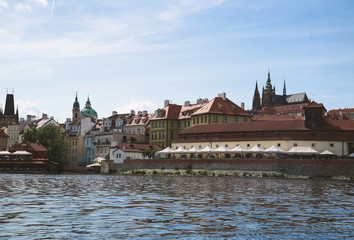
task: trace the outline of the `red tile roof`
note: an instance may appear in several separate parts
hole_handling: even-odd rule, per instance
[[[252,118],[253,121],[276,121],[293,120],[299,120],[295,117],[290,115],[271,115],[265,114],[267,115],[260,114],[258,115],[253,115]]]
[[[307,103],[300,103],[302,104],[298,104],[286,105],[276,106],[275,109],[277,113],[285,114],[290,113],[303,113],[304,111],[304,109],[303,108],[309,104]]]
[[[209,113],[220,114],[232,115],[236,115],[251,116],[250,114],[240,107],[227,98],[224,101],[222,97],[216,97],[207,103],[193,114],[193,115],[197,115]]]
[[[298,120],[291,120],[289,121],[257,121],[237,123],[207,124],[209,125],[197,125],[183,131],[178,135],[189,134],[202,134],[211,133],[234,132],[247,132],[260,131],[258,132],[267,131],[286,131],[309,130],[305,126],[304,121]],[[345,130],[354,131],[354,126],[353,121],[349,120],[344,120],[342,121],[326,121],[325,127],[315,130]]]
[[[314,102],[309,103],[308,105],[304,107],[305,109],[308,108],[321,108],[325,109],[324,105],[321,103],[320,104],[316,102],[312,101]]]

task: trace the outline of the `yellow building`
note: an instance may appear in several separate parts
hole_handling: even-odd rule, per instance
[[[330,120],[324,116],[325,109],[323,105],[313,102],[305,107],[305,120],[296,120],[296,118],[284,120],[260,121],[245,122],[237,124],[233,123],[202,125],[197,125],[190,128],[179,133],[177,138],[173,141],[172,148],[174,150],[181,148],[187,150],[194,148],[197,150],[201,150],[208,146],[214,149],[224,146],[231,150],[239,146],[247,150],[256,146],[263,150],[267,149],[274,146],[284,151],[288,151],[294,147],[310,147],[320,153],[327,150],[339,156],[347,156],[354,152],[354,120]]]
[[[247,122],[251,121],[251,115],[230,100],[226,98],[226,94],[222,93],[210,101],[206,99],[199,99],[196,104],[191,104],[187,100],[184,105],[180,105],[165,103],[165,107],[162,109],[158,109],[150,119],[150,144],[159,146],[163,148],[171,146],[172,142],[177,136],[178,133],[197,125],[201,125],[234,122]]]

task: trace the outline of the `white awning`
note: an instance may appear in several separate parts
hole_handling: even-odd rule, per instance
[[[247,151],[250,151],[248,152],[255,153],[261,153],[265,151],[259,147],[257,145],[255,146]]]
[[[0,151],[0,155],[11,155],[13,154],[8,151]]]
[[[174,149],[172,153],[177,154],[181,154],[186,153],[186,150],[181,147],[177,148],[175,151]]]
[[[224,146],[222,146],[214,150],[214,152],[219,153],[223,153],[230,152],[229,148]]]
[[[264,151],[264,152],[269,153],[282,153],[285,151],[278,148],[274,145],[271,146],[271,147],[265,150]]]
[[[294,147],[287,152],[289,154],[304,154],[302,155],[311,154],[318,154],[318,152],[310,147]]]
[[[230,150],[230,152],[239,153],[243,153],[250,152],[248,150],[239,145],[240,146],[235,147],[235,148]]]
[[[156,152],[158,154],[168,154],[173,153],[173,149],[172,149],[169,147],[168,147],[163,150]]]
[[[322,155],[333,155],[335,154],[327,150],[324,151],[319,154]]]
[[[192,148],[186,151],[186,153],[192,154],[197,152],[197,151],[194,146]]]
[[[205,147],[204,149],[197,151],[200,153],[210,153],[214,151],[210,146]]]
[[[11,154],[15,155],[32,155],[32,153],[25,151],[17,151]]]

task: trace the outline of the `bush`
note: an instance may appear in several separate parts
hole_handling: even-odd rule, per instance
[[[236,171],[235,173],[234,171],[233,176],[238,177],[239,175]]]
[[[186,165],[185,166],[185,170],[192,170],[192,164],[190,163]]]
[[[198,171],[198,175],[203,176],[207,176],[208,175],[207,171]]]
[[[173,169],[177,171],[178,169],[179,171],[179,167],[178,166],[174,166]]]
[[[158,173],[155,169],[153,172],[153,175],[157,175]]]
[[[271,177],[267,174],[269,173],[264,173],[264,172],[261,174],[263,178],[266,178]]]
[[[176,171],[172,174],[175,175],[181,175],[180,171]]]

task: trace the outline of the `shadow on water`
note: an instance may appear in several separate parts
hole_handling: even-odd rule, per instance
[[[327,239],[352,237],[353,233],[352,221],[354,214],[352,193],[353,183],[336,181],[280,179],[252,179],[225,177],[221,178],[212,177],[122,176],[80,175],[8,175],[0,175],[1,181],[0,189],[1,199],[0,218],[1,228],[5,230],[0,232],[0,238],[56,238],[66,239],[71,238],[144,238],[148,239],[165,238],[201,239],[210,238],[239,238],[243,239],[256,238],[278,238],[309,239],[318,238]]]

